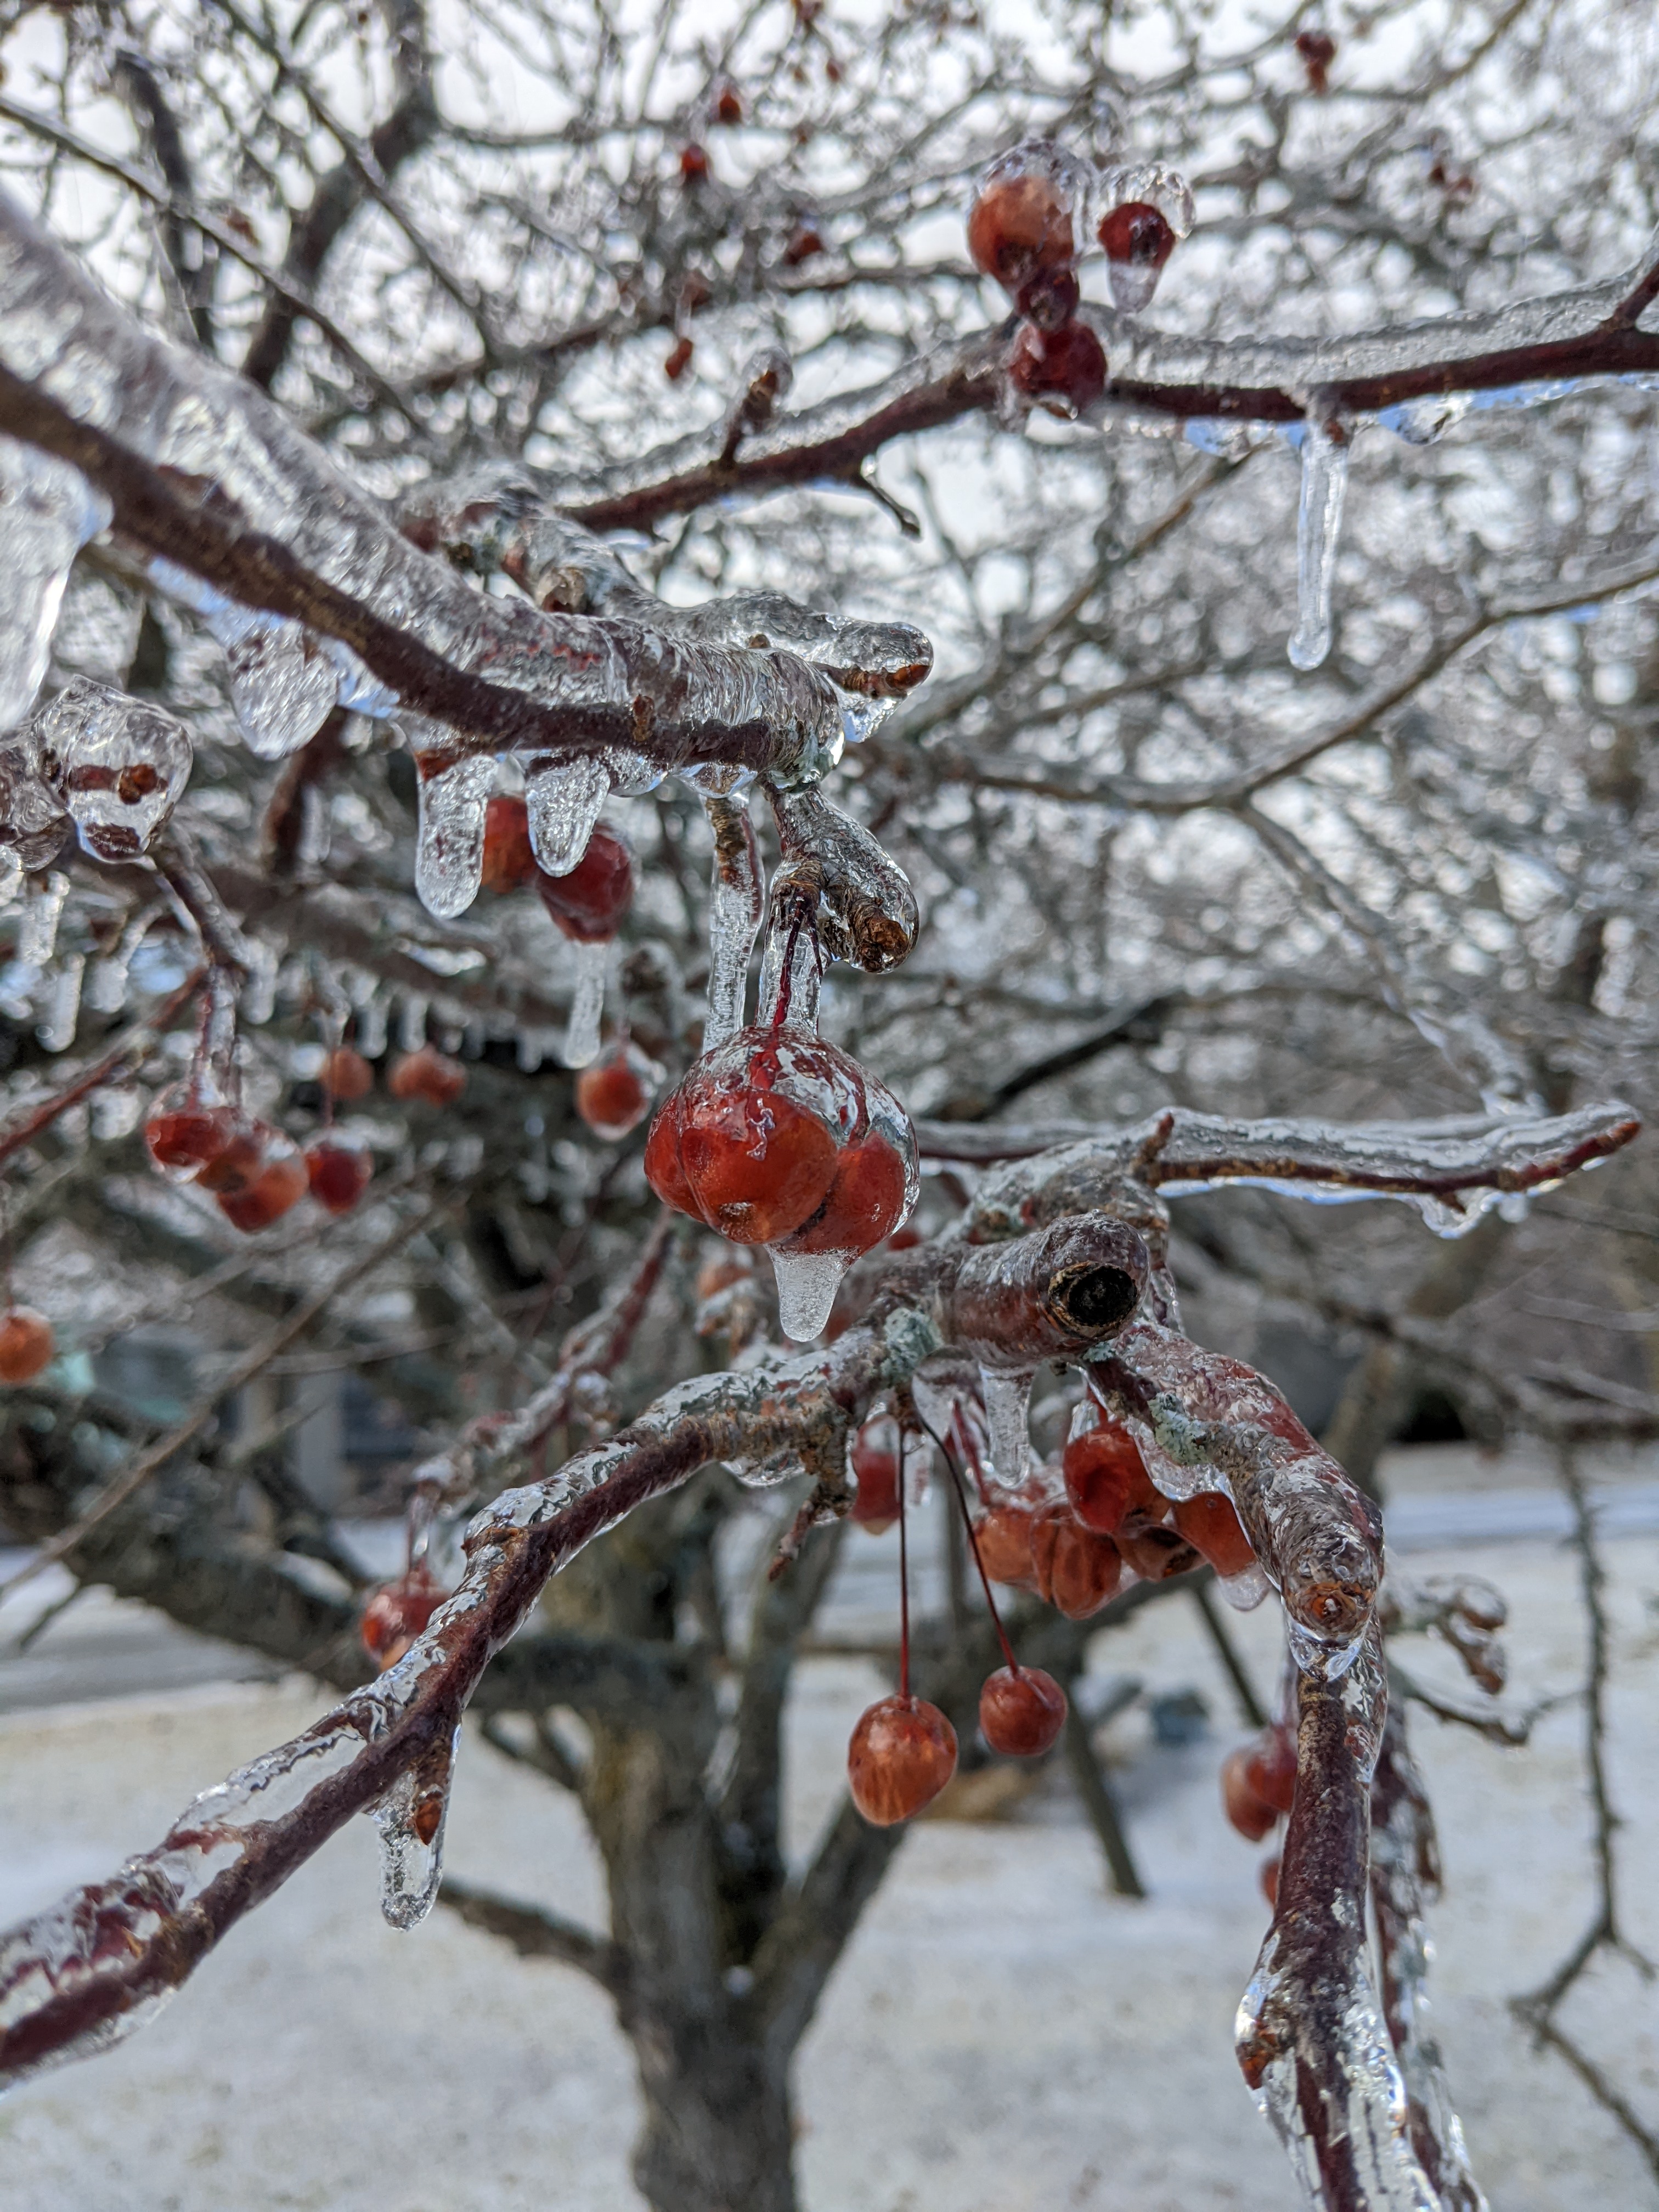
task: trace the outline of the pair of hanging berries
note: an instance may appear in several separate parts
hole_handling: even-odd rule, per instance
[[[1022,319],[1006,367],[1011,383],[1026,397],[1076,414],[1103,398],[1108,373],[1104,352],[1094,331],[1077,318],[1080,295],[1077,270],[1091,223],[1106,258],[1109,289],[1115,307],[1128,313],[1148,305],[1175,246],[1193,227],[1192,196],[1182,178],[1159,163],[1120,166],[1097,172],[1052,141],[1027,141],[997,159],[980,179],[968,219],[968,244],[975,264],[1009,293]]]

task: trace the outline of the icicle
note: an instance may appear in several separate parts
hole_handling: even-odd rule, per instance
[[[482,878],[487,805],[496,776],[495,758],[484,755],[465,757],[429,776],[422,772],[419,783],[419,828],[415,881],[420,901],[436,919],[451,919],[466,911],[477,898]]]
[[[89,1010],[106,1013],[118,1013],[127,1001],[131,963],[156,916],[152,909],[128,925],[113,951],[92,962],[85,985],[84,1000]]]
[[[0,908],[9,908],[23,893],[25,874],[22,861],[14,847],[0,844]]]
[[[1352,433],[1340,420],[1322,416],[1310,410],[1306,420],[1302,447],[1302,470],[1297,529],[1297,623],[1287,649],[1291,665],[1304,672],[1317,668],[1326,659],[1331,642],[1333,582],[1346,484]]]
[[[566,1066],[577,1068],[587,1066],[599,1054],[611,944],[611,939],[571,939],[572,997],[562,1054]]]
[[[382,1913],[391,1925],[407,1931],[423,1921],[435,1899],[442,1874],[442,1846],[454,1757],[459,1741],[459,1728],[434,1746],[395,1782],[373,1809],[380,1839]]]
[[[981,1368],[981,1377],[989,1433],[990,1455],[994,1476],[1001,1487],[1015,1488],[1026,1479],[1030,1466],[1029,1407],[1034,1374]]]
[[[608,749],[604,758],[611,787],[620,797],[645,797],[658,789],[665,779],[665,769],[647,755],[618,747]]]
[[[1272,1585],[1260,1562],[1254,1562],[1237,1574],[1218,1577],[1218,1586],[1228,1604],[1235,1610],[1246,1612],[1256,1609],[1271,1592]]]
[[[839,1285],[849,1263],[849,1255],[839,1253],[804,1255],[770,1249],[777,1290],[781,1326],[793,1341],[808,1343],[817,1337],[827,1324]]]
[[[387,1042],[387,1002],[385,995],[370,978],[367,988],[353,998],[356,1048],[367,1059],[377,1060],[384,1052]]]
[[[81,1003],[82,981],[86,963],[84,956],[77,953],[66,956],[58,966],[51,988],[46,1019],[40,1024],[36,1034],[43,1048],[54,1054],[68,1050],[75,1040]]]
[[[268,761],[281,758],[300,749],[314,735],[337,702],[339,687],[336,666],[315,639],[291,621],[234,608],[209,622],[226,649],[233,704],[245,739],[254,754]]]
[[[743,1026],[749,963],[764,905],[757,851],[746,799],[734,795],[705,797],[704,805],[714,837],[714,851],[710,903],[710,960],[703,1049],[709,1052]]]
[[[16,943],[16,957],[23,964],[43,969],[53,957],[60,920],[70,888],[70,878],[55,871],[42,884],[37,879],[24,906]]]
[[[275,1008],[280,957],[276,947],[257,938],[247,939],[250,968],[240,995],[240,1010],[242,1019],[252,1026],[262,1026],[271,1019]]]
[[[112,512],[107,501],[69,465],[9,438],[0,438],[0,540],[5,556],[0,566],[0,728],[9,728],[27,713],[46,673],[53,633],[74,557],[82,545],[110,523]]]
[[[570,873],[581,860],[609,791],[609,775],[603,763],[591,757],[531,763],[526,766],[526,793],[532,848],[538,864],[547,875],[560,876]]]
[[[417,1052],[426,1041],[429,1002],[424,995],[410,993],[404,995],[400,1008],[398,1031],[398,1049],[404,1053]]]
[[[137,1127],[144,1109],[145,1098],[131,1082],[120,1082],[100,1086],[92,1092],[89,1102],[94,1137],[100,1143],[117,1142]]]

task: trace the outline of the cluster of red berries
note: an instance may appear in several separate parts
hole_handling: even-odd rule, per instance
[[[414,1562],[399,1578],[380,1588],[369,1599],[361,1618],[359,1633],[365,1650],[383,1672],[397,1663],[425,1631],[434,1613],[448,1595],[422,1560]]]
[[[1252,1742],[1232,1751],[1223,1763],[1220,1778],[1224,1808],[1227,1820],[1248,1841],[1260,1842],[1292,1808],[1297,1775],[1297,1747],[1289,1729],[1282,1723],[1273,1723]],[[1280,1858],[1276,1853],[1263,1863],[1261,1877],[1263,1892],[1270,1906],[1276,1905]]]
[[[1107,258],[1109,283],[1115,305],[1128,313],[1146,306],[1176,242],[1192,226],[1190,194],[1177,176],[1157,165],[1093,173],[1062,147],[1032,140],[997,159],[980,180],[968,219],[968,245],[975,264],[1009,293],[1022,319],[1006,366],[1010,380],[1019,392],[1062,412],[1079,413],[1103,397],[1108,364],[1097,336],[1077,314],[1080,296],[1077,271],[1094,204],[1102,206],[1094,230]]]
[[[1192,1571],[1203,1558],[1224,1577],[1240,1574],[1253,1564],[1254,1555],[1230,1499],[1216,1492],[1172,1504],[1152,1483],[1133,1437],[1110,1419],[1097,1413],[1096,1424],[1066,1445],[1057,1487],[1048,1469],[1039,1470],[1018,1491],[994,1498],[977,1525],[976,1536],[987,1573],[996,1582],[1032,1591],[1071,1619],[1088,1619],[1117,1594],[1127,1572],[1153,1582]]]
[[[780,1023],[744,1029],[697,1061],[658,1110],[645,1149],[646,1177],[664,1203],[738,1243],[766,1245],[789,1255],[852,1257],[867,1251],[896,1229],[914,1202],[917,1181],[914,1139],[905,1112],[887,1088],[842,1051],[802,1030]]]

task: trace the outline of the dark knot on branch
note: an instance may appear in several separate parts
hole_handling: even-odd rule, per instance
[[[1136,1231],[1099,1213],[1070,1217],[1040,1233],[997,1246],[970,1248],[942,1299],[945,1339],[993,1367],[1030,1370],[1048,1359],[1076,1357],[1117,1334],[1133,1317],[1145,1287],[1149,1263],[1146,1244]]]

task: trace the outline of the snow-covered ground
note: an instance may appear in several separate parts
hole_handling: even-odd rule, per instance
[[[1150,1694],[1196,1686],[1215,1717],[1206,1741],[1160,1748],[1139,1704],[1105,1739],[1151,1900],[1132,1905],[1108,1893],[1099,1850],[1058,1772],[1005,1820],[920,1822],[835,1980],[799,2064],[800,2174],[808,2212],[1295,2212],[1289,2174],[1233,2067],[1230,2025],[1264,1923],[1254,1851],[1222,1823],[1214,1769],[1237,1731],[1226,1685],[1185,1599],[1149,1608],[1101,1645],[1100,1671],[1139,1676]],[[635,2107],[628,2051],[603,1999],[574,1974],[518,1959],[440,1912],[411,1937],[380,1919],[373,1834],[359,1821],[233,1936],[155,2025],[106,2057],[32,2081],[0,2106],[0,2200],[9,2212],[530,2212],[638,2208],[626,2173]],[[1497,2212],[1634,2212],[1659,2200],[1648,2168],[1557,2057],[1531,2052],[1504,2000],[1538,1982],[1577,1937],[1591,1908],[1577,1704],[1547,1713],[1526,1750],[1506,1751],[1419,1717],[1415,1735],[1438,1810],[1449,1882],[1437,1917],[1439,2023],[1477,2166]],[[0,1921],[9,1922],[154,1838],[195,1790],[303,1723],[322,1703],[310,1685],[204,1681],[181,1690],[19,1712],[0,1724]],[[1659,1537],[1621,1531],[1607,1542],[1616,1630],[1612,1759],[1629,1936],[1659,1956]],[[599,1923],[602,1898],[593,1856],[569,1802],[471,1738],[462,1758],[448,1853],[456,1872]],[[1413,1551],[1411,1570],[1484,1572],[1510,1594],[1515,1704],[1574,1686],[1583,1662],[1572,1556],[1553,1538]],[[791,1827],[803,1849],[837,1795],[845,1735],[874,1680],[859,1661],[824,1658],[805,1668],[792,1717]],[[1659,2123],[1659,1996],[1627,1965],[1598,1966],[1567,2016],[1650,2126]],[[1261,1681],[1273,1680],[1274,1629],[1266,1609],[1239,1626]],[[1420,1670],[1449,1682],[1446,1664],[1419,1646]]]

